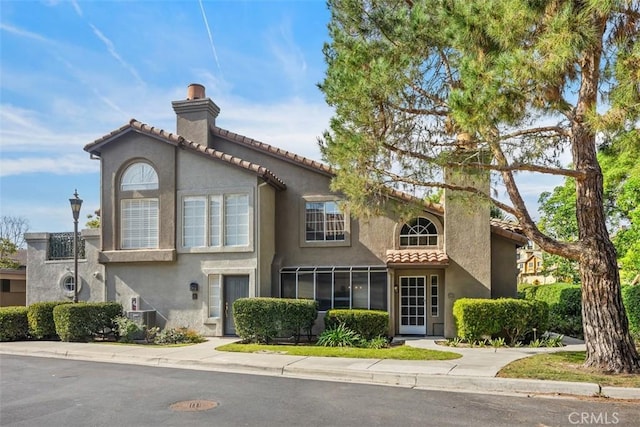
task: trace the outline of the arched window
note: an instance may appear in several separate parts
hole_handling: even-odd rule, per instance
[[[402,228],[400,234],[400,246],[406,247],[417,246],[438,246],[438,235],[436,226],[429,220],[423,217],[419,217],[413,219],[405,224]]]
[[[121,197],[120,202],[120,249],[134,249],[157,248],[159,236],[159,205],[158,176],[155,170],[150,164],[143,162],[137,162],[128,166],[123,173],[120,180]]]
[[[156,172],[151,165],[142,162],[138,162],[130,165],[123,173],[121,181],[121,191],[144,190],[151,190],[158,189],[158,177]]]

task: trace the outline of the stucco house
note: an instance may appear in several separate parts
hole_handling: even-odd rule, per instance
[[[177,133],[171,133],[134,120],[87,145],[84,150],[101,163],[101,229],[87,247],[79,300],[114,300],[122,302],[127,310],[153,310],[159,326],[187,326],[209,336],[232,335],[235,331],[231,309],[233,302],[240,297],[268,296],[317,299],[321,318],[328,308],[382,309],[390,312],[390,334],[456,336],[452,304],[459,297],[510,297],[516,295],[516,249],[527,241],[512,224],[489,219],[489,208],[476,208],[446,192],[443,205],[426,203],[420,214],[404,222],[393,213],[366,219],[352,217],[329,187],[333,174],[329,166],[216,126],[219,107],[206,96],[203,85],[189,85],[187,99],[172,102],[177,118]],[[52,297],[36,286],[28,290],[28,302]],[[389,203],[406,203],[412,197],[390,189]],[[27,239],[34,253],[33,239]]]
[[[25,249],[20,249],[9,258],[17,263],[16,268],[0,268],[0,307],[13,306],[24,306],[26,299],[26,271],[27,253]]]
[[[555,283],[557,280],[553,273],[555,268],[547,269],[546,271],[543,265],[543,252],[537,245],[529,241],[526,245],[518,249],[518,255],[517,264],[519,272],[518,277],[518,284],[534,284],[536,285],[543,284]]]

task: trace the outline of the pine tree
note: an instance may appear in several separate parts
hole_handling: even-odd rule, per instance
[[[329,26],[331,41],[323,49],[328,66],[325,80],[319,86],[336,112],[322,143],[323,154],[338,170],[332,186],[347,196],[353,212],[362,214],[376,210],[389,186],[404,189],[447,188],[475,193],[518,219],[526,235],[546,252],[578,262],[582,286],[584,330],[587,353],[586,365],[608,372],[631,372],[640,368],[637,352],[629,333],[621,297],[615,249],[607,232],[603,193],[603,177],[596,155],[596,138],[634,128],[640,115],[640,47],[637,43],[640,2],[629,0],[405,0],[330,0],[331,20]],[[560,241],[540,231],[529,214],[514,176],[522,171],[571,177],[575,180],[578,239],[573,242]],[[504,203],[473,188],[460,188],[441,181],[444,167],[489,170],[504,186],[511,203]],[[557,156],[565,150],[571,151],[573,167],[560,167]]]

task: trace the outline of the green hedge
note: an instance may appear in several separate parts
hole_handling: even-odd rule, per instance
[[[543,301],[547,303],[549,307],[549,329],[557,333],[572,337],[583,338],[583,331],[581,307],[581,289],[580,285],[561,283],[556,284],[529,286],[521,288],[520,293],[525,299]]]
[[[380,336],[384,337],[388,336],[389,318],[387,311],[359,309],[332,309],[327,311],[324,320],[326,329],[337,327],[339,324],[343,324],[351,330],[357,333],[364,339],[370,340]]]
[[[53,310],[53,315],[56,332],[62,341],[87,341],[99,335],[103,334],[105,330],[112,330],[114,327],[114,319],[122,314],[123,309],[121,303],[111,302],[102,302],[98,303],[78,303],[57,305]]]
[[[27,315],[27,307],[21,306],[0,307],[0,341],[13,341],[22,340],[27,338],[29,329]]]
[[[631,334],[636,340],[640,340],[640,285],[633,286],[622,286],[622,297],[629,323],[629,327]]]
[[[317,315],[317,306],[316,301],[301,299],[267,298],[238,298],[233,305],[233,313],[236,331],[237,335],[246,341],[267,343],[277,337],[293,335],[297,344],[303,330],[310,336],[312,327]]]
[[[548,305],[541,301],[508,298],[488,299],[463,298],[455,301],[453,311],[459,337],[469,341],[474,341],[485,338],[498,337],[504,337],[510,345],[522,340],[535,329],[541,333],[547,330],[548,314]]]
[[[58,305],[72,303],[69,301],[56,301],[54,302],[37,302],[30,305],[27,312],[29,327],[29,332],[32,337],[38,339],[58,339],[56,332],[53,316],[53,309]]]

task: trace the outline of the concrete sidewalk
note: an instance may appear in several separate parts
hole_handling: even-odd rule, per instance
[[[283,354],[261,353],[235,353],[216,351],[216,347],[238,340],[236,338],[210,338],[205,343],[180,347],[159,347],[139,345],[116,345],[105,343],[72,343],[49,341],[0,342],[0,354],[62,358],[91,361],[240,373],[401,386],[426,389],[490,393],[537,394],[563,394],[589,396],[600,395],[623,399],[640,399],[640,388],[601,387],[597,384],[585,383],[498,378],[494,377],[502,367],[515,360],[535,354],[559,351],[575,351],[584,350],[584,344],[573,344],[560,348],[499,348],[475,348],[445,347],[437,345],[433,339],[407,339],[406,344],[417,347],[456,352],[463,356],[459,359],[443,361],[412,361],[294,356]]]

